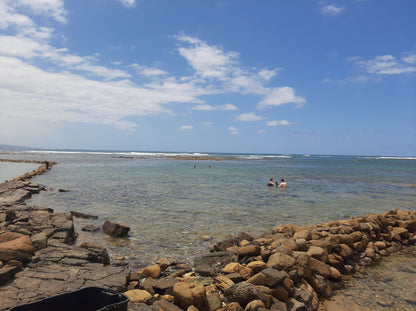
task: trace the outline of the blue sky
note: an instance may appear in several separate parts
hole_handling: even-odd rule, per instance
[[[289,1],[201,0],[0,0],[0,143],[59,149],[81,149],[161,151],[389,155],[416,156],[416,0]]]

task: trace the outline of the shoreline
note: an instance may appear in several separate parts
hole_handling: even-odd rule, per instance
[[[236,310],[259,307],[271,310],[326,310],[323,300],[331,296],[334,289],[342,288],[343,277],[379,261],[384,256],[398,252],[402,247],[415,244],[416,211],[407,211],[391,210],[381,214],[369,214],[362,217],[353,217],[347,220],[333,221],[323,224],[299,227],[294,225],[281,225],[258,239],[242,232],[236,237],[228,238],[215,244],[211,253],[195,258],[193,267],[184,263],[170,262],[164,258],[138,272],[127,273],[125,268],[108,266],[119,269],[118,275],[128,279],[118,290],[128,289],[128,294],[131,300],[131,307],[139,305],[150,310],[150,305],[157,306],[162,310],[187,310],[191,304],[199,308],[195,310]],[[48,234],[45,248],[36,249],[31,256],[40,261],[26,263],[26,268],[19,272],[14,280],[6,286],[28,278],[26,271],[32,272],[32,279],[40,279],[33,276],[33,271],[40,267],[43,275],[45,267],[39,263],[48,258],[42,256],[53,248],[70,252],[68,256],[53,262],[60,274],[64,274],[59,266],[84,267],[92,264],[91,259],[95,256],[95,264],[82,272],[101,270],[106,260],[104,251],[97,246],[81,249],[71,246],[76,238],[72,216],[67,213],[57,213],[40,207],[30,208],[23,203],[28,195],[25,191],[32,194],[42,190],[42,186],[30,183],[29,179],[38,174],[47,172],[43,164],[36,172],[27,173],[3,184],[16,190],[7,204],[0,200],[0,214],[5,208],[25,215],[13,219],[14,223],[0,227],[0,233],[12,225],[15,230],[20,226],[24,227],[34,219],[29,214],[47,216],[58,215],[60,223],[54,223],[60,230]],[[57,286],[55,294],[51,290],[42,294],[50,296],[76,288],[64,288]],[[45,298],[40,295],[20,299],[19,303]],[[4,286],[0,286],[0,300],[3,300]],[[72,276],[71,282],[77,283],[77,276]],[[3,188],[0,188],[0,195],[4,194]],[[16,159],[9,162],[24,162]],[[47,278],[51,283],[58,282]],[[246,297],[249,292],[250,302]],[[23,231],[27,236],[31,233]],[[116,283],[122,283],[119,278]]]

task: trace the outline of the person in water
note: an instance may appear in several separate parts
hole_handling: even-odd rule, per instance
[[[279,187],[282,188],[287,188],[287,184],[284,179],[281,179],[281,181]],[[277,181],[276,184],[277,186]]]
[[[274,186],[275,185],[273,179],[274,178],[270,178],[270,180],[268,184],[268,186]]]

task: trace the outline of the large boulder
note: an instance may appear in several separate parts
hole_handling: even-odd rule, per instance
[[[108,220],[106,220],[103,226],[103,231],[113,237],[119,237],[126,236],[130,230],[130,227],[124,225],[119,223]]]

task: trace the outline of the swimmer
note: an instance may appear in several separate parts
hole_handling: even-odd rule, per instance
[[[268,186],[274,186],[275,185],[273,179],[274,178],[270,178],[270,180],[268,184]]]
[[[279,187],[280,188],[287,188],[287,184],[284,179],[281,179],[281,181]]]

